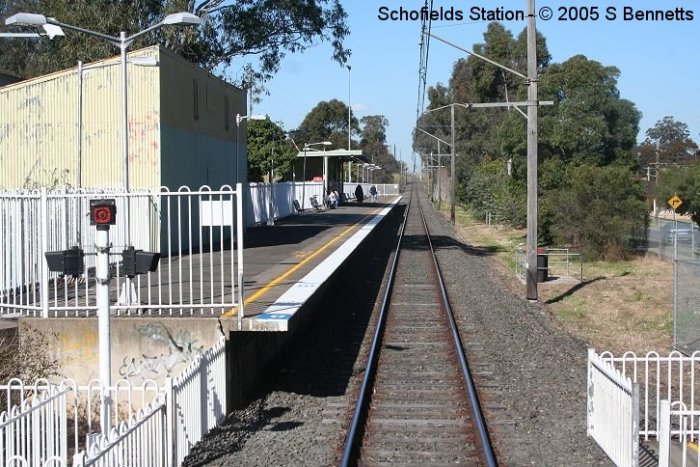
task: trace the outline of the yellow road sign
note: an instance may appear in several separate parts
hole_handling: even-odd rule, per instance
[[[683,202],[679,196],[675,195],[674,196],[670,198],[667,202],[674,210],[674,211],[678,209],[682,204]]]

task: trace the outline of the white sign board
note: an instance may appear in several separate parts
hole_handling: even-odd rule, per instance
[[[202,200],[200,203],[200,209],[201,225],[204,227],[210,227],[233,226],[233,215],[234,211],[233,200],[214,200],[206,201]]]

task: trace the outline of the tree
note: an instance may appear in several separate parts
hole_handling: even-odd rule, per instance
[[[580,249],[588,260],[600,258],[611,260],[626,258],[629,249],[628,242],[633,231],[646,228],[647,216],[644,193],[641,185],[628,168],[616,166],[598,167],[587,165],[569,167],[567,174],[568,184],[560,189],[549,192],[547,206],[557,206],[553,211],[552,233],[557,243],[574,247]]]
[[[264,176],[270,177],[274,165],[275,178],[291,179],[291,171],[297,152],[290,141],[286,140],[286,133],[281,127],[269,119],[263,120],[249,120],[248,125],[247,147],[248,151],[248,167],[249,181],[263,181]]]
[[[300,52],[320,41],[329,41],[333,47],[332,58],[342,64],[349,58],[350,51],[342,45],[349,32],[346,22],[347,15],[339,0],[252,0],[229,2],[222,0],[85,1],[43,0],[8,0],[0,4],[0,14],[3,18],[20,11],[39,12],[65,23],[107,34],[118,36],[120,31],[132,33],[140,31],[162,19],[167,14],[179,11],[189,11],[201,17],[203,21],[199,28],[177,27],[161,28],[137,40],[131,48],[158,43],[210,71],[224,71],[235,59],[245,56],[255,57],[258,61],[255,79],[259,81],[269,79],[279,68],[282,58],[288,53]],[[52,41],[35,41],[3,50],[0,65],[13,64],[6,72],[30,77],[74,66],[77,60],[90,61],[115,55],[115,47],[102,40],[79,33],[67,32],[66,37]]]
[[[700,197],[697,196],[700,191],[700,164],[693,164],[693,165],[681,167],[670,167],[659,170],[655,193],[655,198],[659,206],[668,206],[667,202],[673,195],[678,195],[683,202],[676,211],[679,214],[689,214],[691,218],[696,224],[700,225]]]
[[[563,242],[579,246],[592,256],[621,257],[627,253],[629,228],[636,228],[643,217],[637,205],[640,186],[632,177],[636,162],[634,149],[641,116],[633,103],[621,97],[617,85],[620,72],[615,66],[605,66],[580,54],[560,63],[551,63],[545,37],[537,35],[537,60],[540,100],[554,100],[554,105],[540,107],[538,160],[542,175],[538,182],[539,196],[538,231],[540,243]],[[527,144],[526,119],[514,109],[467,109],[455,106],[455,141],[457,192],[459,202],[479,212],[490,211],[505,223],[518,226],[524,222],[526,203]],[[527,84],[524,80],[471,55],[454,63],[448,87],[440,84],[429,89],[429,111],[418,118],[418,127],[449,142],[450,135],[450,109],[434,110],[455,103],[513,102],[527,100]],[[527,67],[527,49],[526,30],[515,37],[500,24],[490,23],[484,35],[484,42],[473,46],[473,51],[525,75]],[[426,154],[437,149],[436,140],[419,132],[414,132],[414,150]],[[579,237],[566,217],[567,209],[576,213],[575,225],[583,232]],[[586,191],[584,176],[590,176],[596,192]],[[598,237],[591,229],[599,223],[605,231]],[[601,222],[585,210],[593,205]],[[603,207],[614,202],[617,196],[621,201],[606,212]],[[612,182],[614,176],[621,177],[622,183]]]
[[[372,115],[361,118],[362,129],[360,133],[360,145],[364,156],[375,164],[380,166],[381,170],[373,172],[373,180],[378,183],[388,183],[393,181],[393,174],[399,170],[399,166],[394,156],[389,153],[386,144],[386,128],[390,122],[382,115]]]
[[[690,132],[687,124],[676,120],[671,116],[666,116],[661,120],[657,121],[654,127],[650,128],[646,131],[646,138],[639,148],[641,165],[658,164],[662,164],[685,165],[696,160],[698,148],[697,144],[690,138]]]
[[[297,144],[302,147],[304,143],[311,143],[325,141],[333,142],[331,148],[347,148],[348,134],[348,108],[346,104],[341,101],[333,98],[332,100],[319,102],[306,116],[300,125],[298,129],[293,132],[294,138]],[[359,126],[357,118],[351,114],[351,128],[353,133],[359,133]]]

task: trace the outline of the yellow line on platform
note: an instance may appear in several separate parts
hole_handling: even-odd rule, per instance
[[[273,287],[278,284],[329,247],[334,243],[341,238],[348,232],[364,222],[368,218],[381,211],[380,210],[379,208],[372,213],[366,216],[361,220],[345,229],[339,234],[320,248],[300,262],[292,267],[284,273],[271,281],[265,285],[252,295],[244,300],[244,305],[248,305],[269,291]],[[227,318],[235,316],[238,307],[235,307],[224,313],[222,317]]]

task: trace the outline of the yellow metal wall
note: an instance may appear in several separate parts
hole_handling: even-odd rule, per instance
[[[79,137],[82,144],[82,187],[123,187],[121,100],[122,89],[119,58],[108,60],[84,65],[82,89],[82,127],[78,129],[79,87],[77,64],[75,68],[0,88],[0,188],[78,186]],[[129,164],[131,188],[159,186],[159,118],[159,68],[155,66],[144,67],[130,64],[128,68],[129,124]],[[158,56],[158,47],[152,47],[128,54],[130,59],[135,56]]]
[[[0,188],[21,188],[79,186],[78,165],[82,168],[81,187],[119,188],[124,186],[122,149],[121,68],[118,56],[109,60],[84,65],[82,76],[82,105],[79,104],[80,86],[76,68],[0,88]],[[131,188],[189,185],[194,188],[207,184],[217,188],[223,184],[233,184],[247,180],[245,148],[246,123],[242,122],[239,133],[241,142],[237,141],[235,114],[245,114],[246,102],[245,93],[168,51],[155,46],[129,53],[128,59],[147,56],[158,58],[158,66],[128,65],[129,182]],[[82,108],[82,125],[78,125],[78,108]]]

